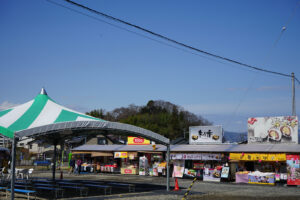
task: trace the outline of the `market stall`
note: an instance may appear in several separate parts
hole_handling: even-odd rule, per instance
[[[230,160],[234,162],[236,167],[235,179],[237,183],[265,184],[274,185],[276,181],[281,181],[284,179],[286,172],[286,154],[282,153],[230,153]]]
[[[173,176],[175,177],[194,177],[203,178],[204,181],[220,181],[221,177],[221,174],[222,166],[225,165],[225,161],[221,159],[225,156],[224,155],[217,153],[172,153],[171,156],[171,160],[173,161],[174,169]],[[180,172],[183,171],[181,176]],[[180,166],[180,171],[179,169]]]
[[[138,174],[138,170],[139,162],[137,154],[137,152],[114,152],[114,158],[117,159],[121,159],[121,174]]]

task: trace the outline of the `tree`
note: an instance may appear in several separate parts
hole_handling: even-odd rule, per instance
[[[144,106],[137,106],[132,104],[126,107],[117,108],[110,112],[106,112],[102,109],[94,110],[88,113],[89,115],[103,119],[111,121],[115,121],[129,124],[144,128],[160,134],[171,139],[174,139],[183,135],[189,128],[189,126],[208,125],[212,125],[209,121],[201,117],[187,111],[186,111],[181,107],[166,101],[160,100],[157,101],[151,100]]]

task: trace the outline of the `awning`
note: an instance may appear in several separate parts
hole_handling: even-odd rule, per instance
[[[92,152],[89,152],[80,151],[76,152],[72,152],[72,155],[76,155],[77,153],[77,155],[80,154],[92,154]]]
[[[149,151],[139,151],[137,152],[143,153],[156,154],[163,154],[163,152]]]
[[[113,157],[114,156],[113,153],[105,152],[92,152],[91,155],[91,157],[101,157],[99,156]]]

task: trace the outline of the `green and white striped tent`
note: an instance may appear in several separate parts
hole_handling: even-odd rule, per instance
[[[67,136],[71,137],[72,135],[98,131],[111,132],[117,132],[129,135],[136,135],[148,138],[154,141],[164,144],[169,144],[169,139],[162,136],[151,131],[131,125],[120,123],[107,121],[89,116],[79,112],[72,110],[60,105],[48,96],[45,90],[43,88],[40,93],[32,100],[28,102],[10,109],[0,111],[0,127],[3,127],[14,133],[19,137],[35,137],[58,133],[59,138]],[[0,129],[0,134],[11,138],[12,135]]]

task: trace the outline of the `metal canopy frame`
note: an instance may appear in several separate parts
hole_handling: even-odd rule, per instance
[[[90,131],[100,130],[104,131],[113,132],[117,132],[124,135],[134,135],[141,136],[161,144],[168,145],[170,144],[170,140],[167,138],[154,132],[138,127],[132,125],[115,122],[103,121],[75,121],[71,122],[64,122],[52,124],[47,125],[28,129],[16,132],[16,136],[21,137],[37,137],[43,135],[43,136],[55,134],[56,133],[62,137],[66,137],[71,135],[75,132],[80,131],[84,131],[88,135]]]
[[[12,189],[11,199],[14,199],[14,191],[15,169],[15,157],[16,145],[18,141],[18,138],[26,137],[37,138],[42,138],[47,140],[54,145],[53,167],[52,170],[52,178],[55,179],[56,162],[57,146],[63,138],[73,137],[75,135],[95,135],[100,133],[97,131],[102,131],[105,133],[117,133],[122,135],[141,136],[156,142],[167,146],[167,175],[166,190],[169,191],[170,189],[170,174],[169,170],[170,156],[170,140],[167,138],[154,132],[138,127],[132,125],[115,122],[103,121],[74,121],[70,122],[64,122],[46,125],[38,127],[23,130],[15,132],[15,136],[13,139],[13,147],[12,166],[11,166],[13,174],[11,183]]]

